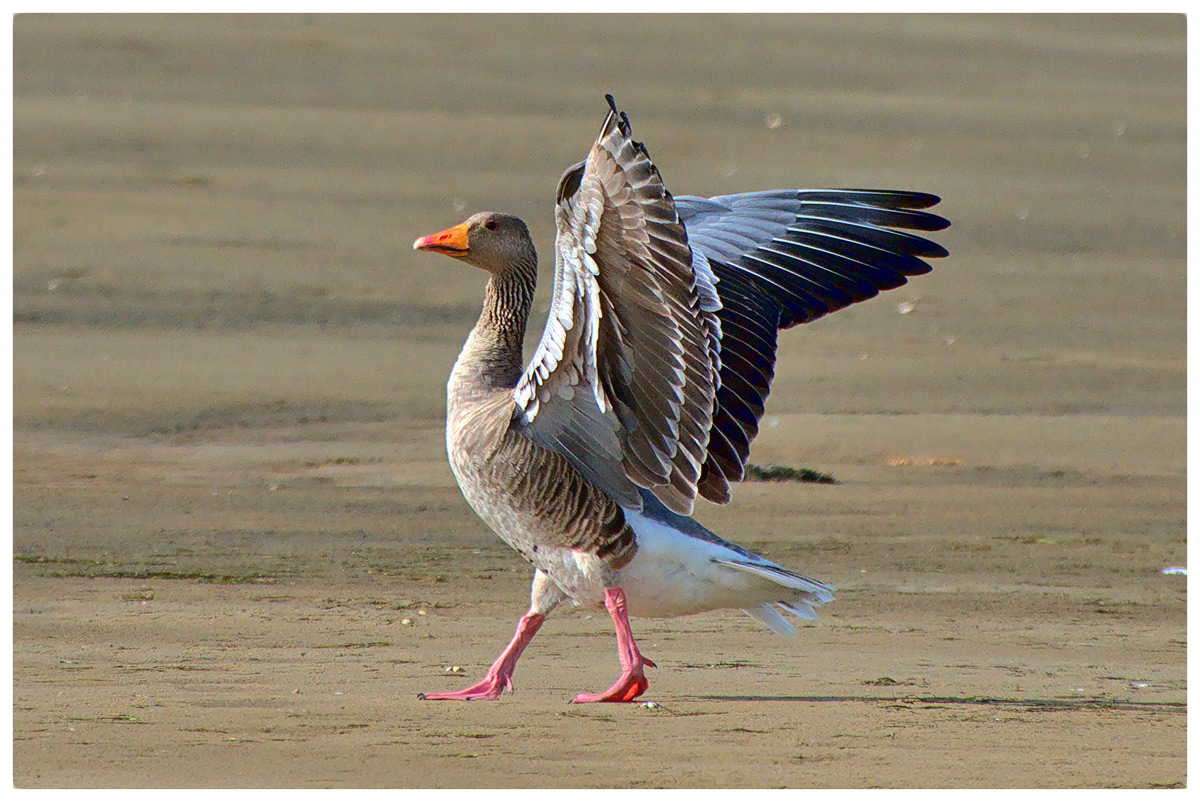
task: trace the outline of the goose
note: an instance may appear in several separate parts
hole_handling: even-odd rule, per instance
[[[523,365],[523,340],[535,289],[538,258],[525,222],[512,215],[484,211],[444,231],[415,239],[414,249],[452,257],[489,273],[481,314],[449,375],[446,438],[449,463],[467,502],[488,526],[535,568],[528,608],[513,637],[480,681],[460,691],[418,694],[425,700],[495,700],[512,687],[515,665],[551,610],[564,601],[608,612],[615,628],[621,675],[607,691],[576,695],[575,703],[630,702],[649,689],[645,669],[656,665],[639,651],[628,618],[678,616],[729,608],[743,610],[773,631],[790,636],[796,630],[785,614],[814,620],[816,607],[833,600],[835,587],[777,564],[714,534],[691,517],[697,496],[722,505],[730,500],[730,485],[741,480],[773,377],[778,332],[874,296],[931,270],[925,259],[948,256],[946,249],[909,231],[939,231],[950,222],[925,210],[941,200],[928,193],[855,189],[761,191],[706,198],[670,195],[644,144],[633,140],[629,121],[607,94],[609,110],[587,157],[564,172],[557,189],[554,290],[544,333],[528,365]]]

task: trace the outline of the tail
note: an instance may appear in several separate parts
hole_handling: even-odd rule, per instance
[[[771,600],[743,610],[779,635],[791,636],[797,629],[782,613],[790,613],[805,620],[819,617],[813,608],[834,600],[835,587],[784,568],[767,559],[716,535],[691,518],[674,513],[648,491],[643,489],[640,493],[644,508],[639,512],[625,511],[632,518],[646,518],[651,525],[639,534],[639,539],[657,533],[664,543],[677,539],[681,551],[699,562],[694,571],[697,576],[706,576],[714,583],[721,584],[721,580],[700,567],[706,565],[717,566],[752,576],[769,584],[757,588],[746,602],[755,603],[765,598]],[[741,605],[723,603],[706,609],[719,609]]]
[[[796,634],[796,628],[782,613],[787,612],[804,619],[815,619],[819,616],[813,608],[833,600],[836,588],[820,581],[801,575],[765,561],[761,563],[739,560],[713,559],[719,564],[749,573],[772,582],[780,586],[782,599],[778,601],[765,603],[756,608],[743,610],[750,616],[780,635],[789,636]]]

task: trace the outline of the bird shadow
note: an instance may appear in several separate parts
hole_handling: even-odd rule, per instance
[[[1143,702],[1092,697],[1064,699],[1018,698],[1006,698],[979,696],[927,696],[907,695],[903,696],[799,695],[687,695],[689,700],[736,702],[855,703],[881,704],[902,709],[914,709],[959,706],[978,706],[1038,712],[1093,710],[1132,711],[1177,714],[1186,714],[1187,702]]]

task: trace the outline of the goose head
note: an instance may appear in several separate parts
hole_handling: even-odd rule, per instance
[[[514,268],[526,268],[536,264],[536,253],[526,224],[515,216],[492,212],[482,212],[472,216],[462,223],[437,233],[416,239],[412,245],[415,250],[442,253],[498,275]]]

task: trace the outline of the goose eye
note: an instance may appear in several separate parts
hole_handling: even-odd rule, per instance
[[[488,219],[484,224],[486,229],[494,231],[497,227],[497,223],[495,219]]]

